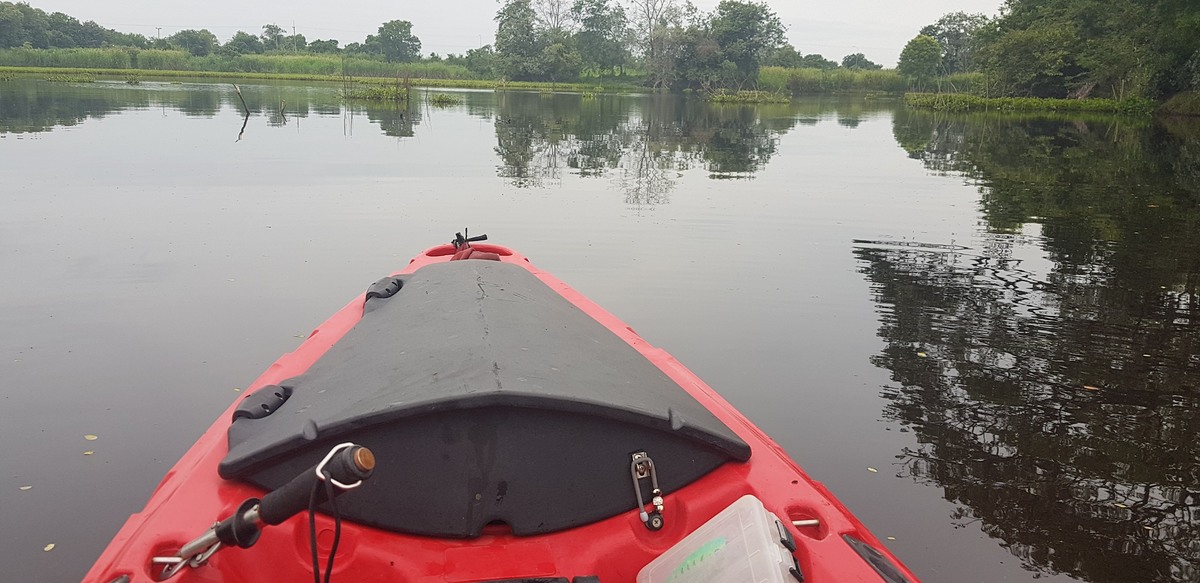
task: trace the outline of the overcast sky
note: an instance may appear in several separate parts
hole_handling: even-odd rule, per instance
[[[259,34],[263,24],[274,23],[289,30],[293,27],[309,40],[334,38],[345,44],[362,41],[367,34],[374,33],[381,22],[398,19],[412,21],[414,34],[422,40],[422,53],[460,53],[493,41],[495,26],[493,19],[500,4],[495,0],[346,0],[330,2],[284,2],[277,0],[206,0],[202,1],[140,0],[27,0],[31,5],[47,12],[63,12],[84,21],[91,20],[109,28],[155,37],[160,26],[163,37],[183,29],[209,29],[224,43],[238,30]],[[787,27],[789,40],[801,53],[818,53],[838,62],[846,54],[860,52],[879,64],[893,67],[905,43],[917,34],[920,28],[947,13],[959,11],[994,15],[1003,0],[766,0]],[[719,0],[693,0],[701,10],[712,10]]]

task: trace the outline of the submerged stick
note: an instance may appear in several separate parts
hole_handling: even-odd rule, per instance
[[[244,116],[242,125],[235,143],[240,141],[247,125],[249,117],[249,112],[247,111]]]
[[[242,125],[235,143],[241,140],[250,116],[250,112],[238,85],[236,84],[232,84],[243,106],[244,112],[244,117]]]
[[[250,114],[248,107],[240,90],[240,87],[236,84],[232,84],[243,106],[245,114],[248,117]]]

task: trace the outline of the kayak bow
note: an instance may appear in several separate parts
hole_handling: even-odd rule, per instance
[[[85,577],[87,583],[173,580],[242,582],[297,581],[324,574],[344,581],[605,583],[847,581],[917,582],[916,578],[821,484],[809,478],[771,439],[665,351],[651,346],[624,323],[511,249],[460,235],[451,244],[429,248],[402,270],[380,280],[314,330],[303,344],[271,365],[165,476],[142,512],[132,515]]]

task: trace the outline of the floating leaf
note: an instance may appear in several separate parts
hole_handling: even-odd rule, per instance
[[[868,467],[867,469],[868,471],[873,473],[877,473],[878,471],[877,469],[872,467]]]
[[[1099,391],[1101,389],[1098,387],[1086,385],[1082,387],[1087,390],[1095,391]]]
[[[27,491],[31,489],[33,487],[30,485],[24,485],[19,487],[19,490],[23,491]]]
[[[43,549],[44,552],[48,552],[54,549],[56,545],[53,543],[48,543],[50,544],[45,545]]]
[[[90,441],[94,441],[98,439],[98,436],[93,434],[86,434],[88,435],[84,435],[84,439]]]
[[[90,450],[88,451],[83,452],[83,455],[88,456],[95,454],[93,453],[95,452]]]

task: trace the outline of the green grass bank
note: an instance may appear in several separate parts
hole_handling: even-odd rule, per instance
[[[1098,98],[1080,99],[1061,99],[1014,97],[1001,97],[991,98],[959,93],[908,93],[904,96],[906,105],[915,108],[949,112],[1020,111],[1077,112],[1095,112],[1143,115],[1153,113],[1157,106],[1153,101],[1142,99],[1132,99],[1118,100]]]

